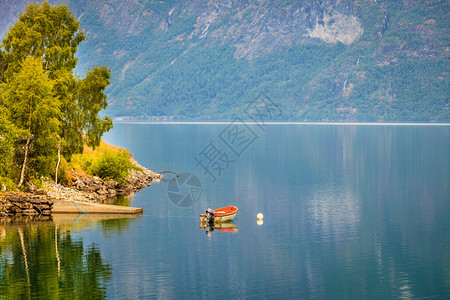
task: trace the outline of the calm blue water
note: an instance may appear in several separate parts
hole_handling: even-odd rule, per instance
[[[144,208],[144,215],[136,218],[113,220],[90,220],[85,216],[75,220],[9,226],[0,241],[0,298],[7,299],[13,295],[29,298],[75,295],[81,298],[94,294],[97,298],[126,299],[151,298],[232,298],[375,299],[422,298],[441,299],[450,297],[450,199],[449,194],[450,172],[450,127],[420,126],[361,126],[273,125],[232,128],[225,125],[184,125],[116,124],[114,129],[105,136],[106,141],[129,149],[140,163],[155,171],[169,170],[196,177],[198,182],[159,182],[135,194],[130,205]],[[240,209],[232,229],[208,231],[201,229],[197,216],[208,207],[214,208],[234,204]],[[256,214],[260,212],[264,214],[263,224],[257,224]]]

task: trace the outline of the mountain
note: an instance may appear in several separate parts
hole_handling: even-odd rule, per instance
[[[230,120],[236,117],[244,117],[244,111],[262,93],[278,106],[280,113],[273,117],[281,120],[312,121],[391,121],[450,122],[449,97],[449,54],[450,48],[448,26],[450,2],[445,0],[308,0],[304,1],[236,0],[180,0],[176,1],[128,0],[70,0],[69,5],[88,38],[80,46],[78,72],[83,73],[86,66],[105,65],[112,69],[111,85],[108,89],[109,104],[107,113],[117,119],[158,120]],[[0,35],[5,34],[27,2],[0,0]],[[68,2],[55,0],[50,3]]]

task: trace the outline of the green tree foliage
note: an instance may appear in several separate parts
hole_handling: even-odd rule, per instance
[[[28,56],[43,57],[44,69],[50,71],[50,78],[54,79],[55,72],[59,70],[66,70],[70,71],[76,67],[77,61],[75,54],[77,50],[77,46],[85,39],[85,35],[79,29],[79,22],[72,15],[70,10],[65,5],[55,6],[51,6],[47,1],[41,4],[31,2],[26,8],[24,13],[19,16],[19,20],[11,27],[2,42],[2,45],[6,52],[6,61],[12,65],[8,67],[10,73],[16,71],[23,59]]]
[[[4,56],[5,55],[3,51],[0,48],[0,83],[3,82],[4,82],[4,74],[7,68],[7,64],[6,60]],[[0,105],[2,104],[1,99],[0,97]]]
[[[55,89],[61,100],[61,113],[60,117],[62,122],[61,131],[63,145],[63,153],[69,160],[73,153],[81,153],[85,143],[93,147],[99,146],[103,133],[108,131],[112,128],[113,124],[112,120],[107,116],[100,118],[99,114],[101,110],[107,108],[107,98],[104,92],[105,88],[110,84],[110,70],[104,66],[97,66],[87,71],[86,79],[76,79],[70,72],[64,71],[58,71],[59,75],[56,80]]]
[[[52,6],[47,2],[41,3],[30,3],[2,41],[0,52],[0,80],[3,84],[0,90],[0,106],[5,106],[9,112],[8,119],[20,130],[15,146],[16,164],[22,156],[22,170],[20,184],[22,184],[27,166],[31,167],[30,174],[39,173],[47,176],[54,167],[56,149],[61,145],[63,155],[69,160],[73,153],[81,153],[85,143],[94,147],[99,145],[103,133],[112,128],[112,120],[106,116],[102,118],[98,115],[107,105],[105,89],[110,83],[110,72],[105,66],[88,69],[86,78],[82,79],[73,74],[78,60],[75,56],[78,46],[86,37],[79,28],[80,23],[74,17],[66,5]]]
[[[102,67],[95,67],[89,70],[85,79],[82,79],[79,83],[79,93],[78,104],[84,117],[82,127],[86,131],[87,143],[90,146],[97,147],[100,143],[102,134],[106,131],[109,131],[112,127],[112,120],[106,116],[102,119],[98,117],[99,112],[107,107],[107,97],[104,93],[105,88],[109,85],[110,71],[104,66]]]
[[[0,106],[0,178],[10,175],[10,169],[11,165],[10,164],[12,157],[14,148],[14,144],[17,132],[15,127],[9,120],[9,114],[8,110],[4,107]]]

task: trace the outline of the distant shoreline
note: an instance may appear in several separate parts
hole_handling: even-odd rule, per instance
[[[391,123],[385,122],[381,123],[375,122],[261,122],[265,125],[330,125],[343,126],[347,125],[356,126],[450,126],[450,123]],[[165,125],[227,125],[235,121],[217,121],[213,122],[209,121],[202,122],[198,121],[155,121],[116,121],[115,119],[114,124],[138,124],[142,125],[146,124]],[[252,121],[248,121],[242,120],[245,124],[250,125],[257,125],[261,123],[257,123]]]

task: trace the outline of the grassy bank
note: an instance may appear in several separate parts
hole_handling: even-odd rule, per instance
[[[114,180],[120,182],[124,182],[130,171],[135,168],[132,162],[132,156],[128,150],[126,149],[115,146],[102,141],[99,146],[94,149],[85,145],[83,154],[74,154],[70,162],[64,161],[62,164],[60,172],[61,173],[60,177],[63,184],[69,182],[75,174],[80,175],[96,176],[104,180]]]

